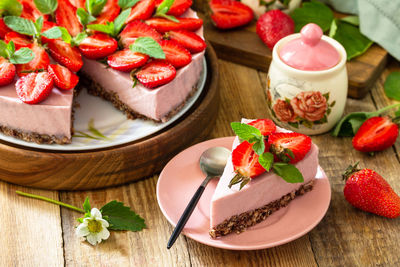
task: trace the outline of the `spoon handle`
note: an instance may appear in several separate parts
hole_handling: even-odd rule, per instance
[[[201,184],[185,209],[178,222],[169,240],[167,245],[167,249],[171,248],[174,243],[180,234],[186,223],[190,217],[200,198],[204,191],[206,185],[205,181],[209,182],[209,178],[208,176],[202,184]]]

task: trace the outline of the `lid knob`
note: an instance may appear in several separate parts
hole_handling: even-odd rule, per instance
[[[301,38],[304,43],[308,45],[313,46],[317,45],[320,41],[323,34],[323,32],[321,28],[316,24],[312,23],[310,23],[306,25],[301,29]]]

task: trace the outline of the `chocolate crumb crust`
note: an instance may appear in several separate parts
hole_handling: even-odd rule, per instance
[[[273,212],[278,210],[282,207],[286,207],[292,200],[298,196],[305,194],[307,192],[312,190],[314,182],[313,180],[301,186],[300,188],[285,195],[281,198],[262,207],[251,211],[245,212],[241,214],[233,216],[210,230],[209,233],[212,238],[215,238],[227,235],[233,232],[239,234],[245,231],[249,227],[261,222],[268,218]]]

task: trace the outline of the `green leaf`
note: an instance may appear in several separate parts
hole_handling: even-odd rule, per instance
[[[286,182],[291,183],[299,183],[304,182],[304,179],[301,173],[294,165],[286,163],[284,163],[278,162],[280,163],[275,163],[272,168],[277,175],[283,178]]]
[[[38,35],[41,31],[43,26],[43,16],[41,16],[35,21],[34,26],[35,24],[36,33],[34,34]]]
[[[71,44],[72,37],[71,36],[68,31],[65,27],[58,26],[58,27],[61,32],[61,37],[63,41],[69,44]]]
[[[395,112],[395,117],[400,117],[400,108],[396,111]]]
[[[234,132],[240,139],[245,140],[251,143],[263,138],[259,129],[247,124],[238,122],[232,122],[231,124],[231,128],[232,128]],[[264,152],[263,150],[262,153]]]
[[[24,47],[25,48],[21,48],[14,53],[13,53],[9,59],[12,64],[25,64],[33,60],[34,58],[34,53],[31,49]]]
[[[36,32],[35,24],[30,20],[19,17],[13,16],[5,16],[4,19],[5,24],[11,29],[19,33],[28,35],[33,36]]]
[[[174,0],[165,0],[157,7],[156,11],[156,15],[157,13],[161,13],[166,14],[170,9],[174,2]]]
[[[109,35],[113,35],[114,31],[114,23],[112,22],[107,22],[107,24],[106,25],[100,24],[91,24],[87,25],[87,28],[92,30],[99,31],[105,33]]]
[[[349,60],[364,53],[372,44],[373,42],[363,35],[361,33],[358,27],[342,21],[337,21],[337,28],[335,34],[333,38],[342,44],[346,51],[347,55],[347,60]]]
[[[332,21],[329,32],[329,37],[331,37],[332,38],[336,33],[337,28],[336,19],[332,20]]]
[[[333,12],[329,7],[322,3],[315,0],[310,1],[312,2],[304,2],[301,8],[298,8],[293,11],[291,15],[295,23],[295,31],[298,32],[302,29],[302,27],[309,23],[314,23],[320,26],[324,32],[329,29],[334,18]]]
[[[105,5],[107,1],[108,0],[86,0],[85,5],[87,10],[92,16],[96,16],[100,14]]]
[[[23,7],[22,5],[19,1],[15,0],[1,0],[0,3],[0,16],[3,15],[18,16],[22,13]]]
[[[172,21],[178,23],[180,23],[180,21],[175,17],[171,15],[169,15],[162,13],[157,13],[153,16],[156,17],[161,17]]]
[[[137,52],[149,55],[151,57],[158,59],[165,59],[165,54],[162,49],[161,47],[153,38],[149,37],[140,37],[136,39],[134,43],[130,45],[130,49],[134,52]]]
[[[46,14],[50,14],[56,11],[58,4],[57,0],[34,0],[35,5],[36,7],[41,13]]]
[[[400,101],[400,72],[393,72],[388,75],[384,84],[384,90],[387,97]]]
[[[83,210],[87,213],[91,211],[91,206],[89,202],[89,197],[86,197],[86,198],[83,204]]]
[[[119,5],[121,9],[125,9],[133,7],[136,3],[140,1],[141,0],[119,0],[118,2],[118,6]]]
[[[114,201],[109,202],[100,209],[102,214],[105,218],[108,217],[107,220],[110,224],[109,229],[114,230],[120,230],[139,231],[146,227],[146,225],[143,218],[138,215],[128,207],[121,202]]]
[[[125,22],[129,16],[131,12],[131,8],[130,8],[121,12],[118,17],[114,20],[114,34],[112,35],[116,36],[118,35],[125,23]]]
[[[8,58],[13,54],[15,53],[15,45],[13,41],[11,41],[7,44],[7,48],[6,51],[8,55]]]
[[[347,16],[340,19],[340,20],[351,24],[355,26],[359,26],[360,25],[359,21],[359,17],[357,16]]]
[[[252,148],[255,152],[258,155],[262,155],[264,153],[265,149],[265,145],[263,139],[259,140],[258,140],[253,144]]]
[[[41,35],[49,39],[56,39],[62,37],[63,34],[60,28],[58,27],[55,27],[51,28],[42,33]]]
[[[81,32],[72,39],[72,44],[73,46],[77,46],[88,36],[85,32]]]
[[[271,168],[274,161],[274,157],[272,153],[268,152],[266,152],[259,156],[259,162],[263,168],[267,171],[269,171]]]
[[[95,17],[89,14],[86,10],[82,8],[78,8],[76,12],[77,14],[78,20],[79,20],[81,24],[85,26],[91,22],[95,21],[96,19]]]
[[[4,41],[0,40],[0,56],[5,57],[3,58],[7,58],[8,57],[6,51],[7,49],[7,45]]]

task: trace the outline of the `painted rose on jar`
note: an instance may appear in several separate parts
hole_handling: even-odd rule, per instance
[[[310,91],[306,92],[301,92],[294,97],[294,98],[289,101],[296,115],[304,119],[312,122],[321,120],[325,115],[328,108],[327,99],[323,96],[321,92],[315,91]]]
[[[280,121],[285,122],[294,122],[296,117],[296,115],[291,105],[287,102],[283,100],[279,99],[278,99],[275,104],[274,103],[273,110],[275,115]]]

